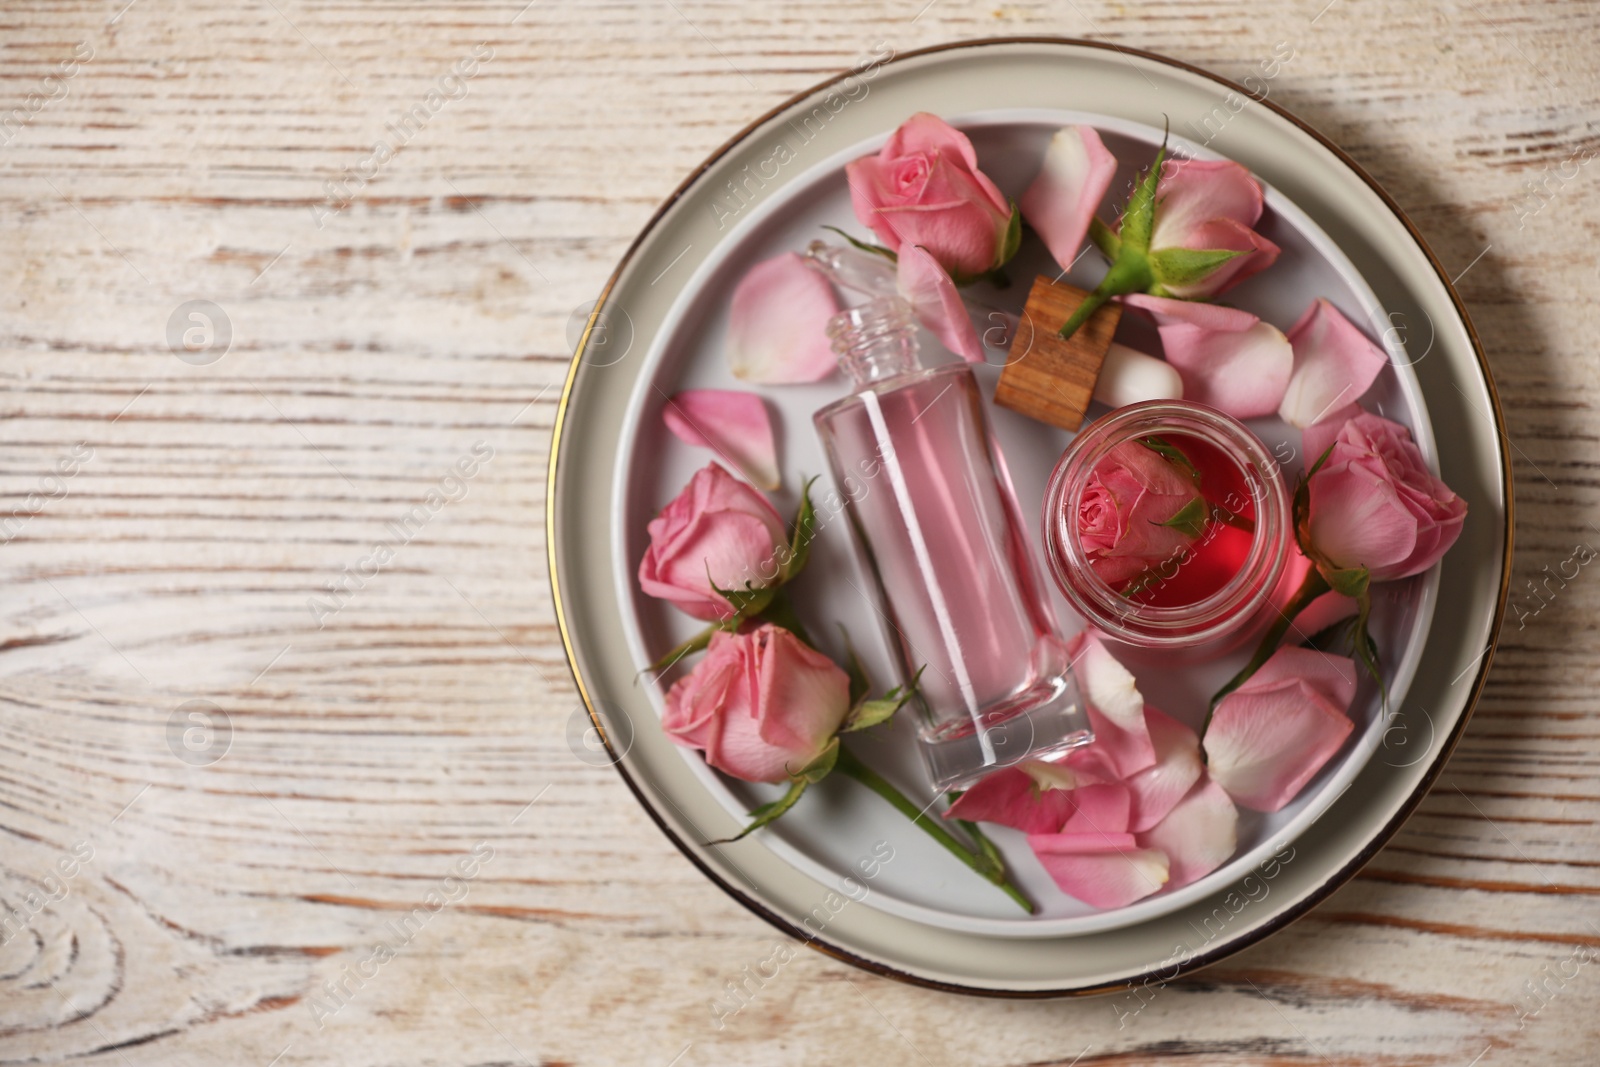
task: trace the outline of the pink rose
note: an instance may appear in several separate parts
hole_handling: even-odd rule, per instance
[[[648,524],[649,542],[637,572],[641,589],[647,594],[667,600],[694,617],[710,621],[731,617],[733,608],[712,585],[731,591],[772,584],[786,552],[786,525],[763,495],[713,462],[696,473],[683,491]]]
[[[1252,230],[1262,214],[1264,203],[1262,188],[1242,165],[1228,161],[1190,160],[1167,160],[1158,186],[1156,207],[1149,249],[1157,278],[1168,295],[1184,299],[1207,299],[1273,263],[1281,251],[1275,244]],[[1168,267],[1162,253],[1174,250],[1226,250],[1240,253],[1202,276],[1191,278]]]
[[[1079,537],[1097,575],[1113,586],[1136,576],[1149,567],[1169,559],[1194,540],[1186,531],[1162,525],[1201,497],[1196,486],[1161,455],[1140,443],[1129,441],[1115,447],[1094,466],[1078,505],[1077,521]]]
[[[739,635],[722,631],[713,635],[706,658],[667,692],[662,727],[676,743],[704,751],[708,765],[746,781],[781,782],[817,757],[839,728],[850,709],[849,678],[837,665],[781,627],[767,624]]]
[[[1385,581],[1417,574],[1431,567],[1454,543],[1463,527],[1467,504],[1429,470],[1406,428],[1384,418],[1362,412],[1346,420],[1334,439],[1328,457],[1309,483],[1309,540],[1318,553],[1340,568],[1366,567],[1373,581]],[[1323,435],[1307,432],[1307,439],[1325,447]],[[1313,464],[1321,453],[1307,457]]]
[[[959,277],[979,275],[999,266],[1012,210],[993,182],[978,170],[976,155],[969,139],[934,115],[919,112],[900,126],[878,154],[849,163],[847,173],[855,215],[890,249],[898,253],[904,244],[926,248],[946,270]]]

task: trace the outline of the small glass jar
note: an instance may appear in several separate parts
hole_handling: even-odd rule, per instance
[[[1270,622],[1272,599],[1292,547],[1290,503],[1278,462],[1261,440],[1239,421],[1208,407],[1185,401],[1157,400],[1123,407],[1082,429],[1060,459],[1051,476],[1044,500],[1044,542],[1050,570],[1061,591],[1086,620],[1111,638],[1139,647],[1213,655],[1234,647]],[[1165,558],[1144,563],[1137,577],[1112,583],[1105,578],[1105,547],[1083,543],[1087,511],[1105,497],[1098,473],[1116,448],[1130,445],[1148,447],[1198,488],[1202,504],[1192,505],[1178,525],[1194,535]]]

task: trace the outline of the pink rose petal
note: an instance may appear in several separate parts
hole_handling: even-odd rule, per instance
[[[1132,293],[1122,299],[1128,304],[1150,313],[1156,322],[1167,362],[1176,368],[1183,381],[1185,399],[1213,407],[1241,419],[1272,415],[1281,403],[1294,364],[1293,350],[1283,333],[1247,312],[1217,306]]]
[[[736,287],[732,296],[727,339],[729,364],[734,375],[746,381],[774,384],[818,381],[831,373],[837,361],[826,333],[827,322],[839,310],[833,287],[797,253],[786,253],[754,265]]]
[[[948,273],[926,249],[920,246],[904,246],[899,253],[897,283],[900,295],[910,303],[919,321],[940,339],[941,343],[970,362],[984,362],[984,351],[965,305]]]
[[[677,437],[690,445],[709,448],[738,469],[752,482],[766,490],[776,490],[780,484],[773,427],[767,407],[759,395],[742,391],[704,389],[682,391],[669,398],[662,412],[664,422]]]
[[[1032,833],[1055,832],[1076,808],[1068,790],[1040,786],[1022,767],[1013,767],[991,773],[963,792],[944,814],[944,818],[996,823]]]
[[[1138,848],[1133,834],[1060,833],[1029,835],[1028,842],[1043,866],[1063,892],[1094,907],[1111,908],[1124,906],[1159,891],[1167,881],[1169,864],[1166,854],[1158,850]]]
[[[1023,215],[1043,240],[1056,262],[1065,270],[1077,259],[1090,224],[1115,174],[1118,162],[1105,147],[1097,132],[1090,126],[1068,126],[1057,131],[1047,148],[1042,168],[1018,203]]]
[[[1163,851],[1169,859],[1169,877],[1166,888],[1170,890],[1192,883],[1226,862],[1236,852],[1238,815],[1236,807],[1225,790],[1207,778],[1188,792],[1156,827],[1136,838],[1141,847]]]
[[[1063,762],[1071,769],[1087,768],[1099,764],[1109,766],[1117,778],[1125,777],[1156,763],[1156,754],[1145,719],[1143,698],[1136,688],[1134,678],[1108,651],[1095,634],[1085,630],[1069,642],[1068,648],[1096,739],[1091,744],[1070,753]]]
[[[1349,659],[1288,645],[1277,650],[1255,675],[1219,703],[1203,743],[1211,776],[1242,806],[1261,811],[1277,811],[1289,803],[1342,745],[1354,727],[1346,712],[1355,693],[1355,664]]]
[[[1334,443],[1345,424],[1352,418],[1364,412],[1359,405],[1352,403],[1337,408],[1329,412],[1316,422],[1302,429],[1303,459],[1306,470],[1310,470]]]
[[[1202,773],[1198,737],[1191,728],[1154,708],[1146,707],[1145,714],[1156,757],[1156,763],[1134,774],[1125,781],[1132,793],[1133,804],[1128,829],[1138,834],[1157,825],[1191,789]]]
[[[1074,806],[1073,811],[1057,828],[1060,833],[1075,834],[1098,834],[1123,833],[1128,831],[1132,800],[1132,794],[1128,787],[1118,782],[1083,785],[1071,791],[1070,798]]]
[[[1232,250],[1242,252],[1195,283],[1167,287],[1173,296],[1192,299],[1212,296],[1274,262],[1281,250],[1252,229],[1262,214],[1264,199],[1260,184],[1241,165],[1228,161],[1189,160],[1168,160],[1159,187],[1150,249]]]
[[[1294,368],[1278,412],[1290,424],[1303,429],[1324,418],[1337,407],[1354,403],[1366,392],[1387,362],[1387,355],[1327,300],[1319,298],[1312,303],[1286,335],[1294,353]]]

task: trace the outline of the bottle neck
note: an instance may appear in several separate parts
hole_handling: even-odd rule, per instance
[[[899,296],[882,296],[842,312],[829,320],[827,331],[833,348],[840,358],[840,365],[858,391],[871,384],[920,370],[914,317],[910,305]]]

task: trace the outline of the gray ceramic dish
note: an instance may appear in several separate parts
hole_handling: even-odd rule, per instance
[[[1397,208],[1331,144],[1263,100],[1240,106],[1245,90],[1168,60],[1074,41],[978,41],[916,53],[839,78],[793,100],[736,137],[684,184],[641,235],[608,286],[572,367],[557,420],[549,490],[548,533],[558,616],[580,689],[631,788],[676,844],[726,891],[771,922],[816,947],[871,969],[933,985],[1014,996],[1091,992],[1211,963],[1289,922],[1351,875],[1399,825],[1437,773],[1465,722],[1491,653],[1510,567],[1510,492],[1497,401],[1469,323],[1445,276]],[[718,384],[669,367],[690,306],[707,283],[725,289],[729,246],[788,239],[770,231],[818,176],[919,109],[966,117],[1001,139],[1066,107],[1131,130],[1157,113],[1215,136],[1213,145],[1260,175],[1300,231],[1352,280],[1346,311],[1366,313],[1369,332],[1385,334],[1398,365],[1388,399],[1428,448],[1428,418],[1438,436],[1442,474],[1470,503],[1468,529],[1444,563],[1431,635],[1432,579],[1393,611],[1404,632],[1402,674],[1416,678],[1391,718],[1369,712],[1361,741],[1309,794],[1297,820],[1255,825],[1240,855],[1208,882],[1101,917],[1062,911],[1030,926],[994,913],[959,876],[942,891],[937,861],[901,832],[897,876],[844,894],[854,855],[885,834],[857,826],[855,838],[830,840],[824,828],[861,822],[828,796],[788,818],[814,832],[765,833],[731,848],[707,848],[702,842],[729,833],[750,795],[724,787],[664,738],[635,676],[641,657],[640,610],[629,598],[626,576],[641,516],[666,499],[634,491],[644,394],[671,384]],[[1285,313],[1267,290],[1253,309],[1286,326]],[[794,160],[774,166],[779,142],[798,148]],[[919,898],[903,886],[908,877],[936,887]]]

